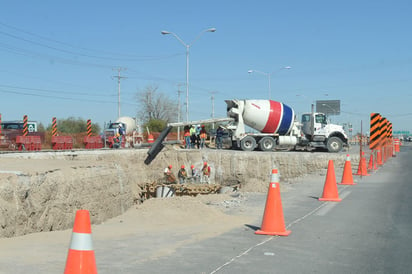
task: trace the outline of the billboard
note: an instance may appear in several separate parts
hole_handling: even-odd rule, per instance
[[[316,112],[320,112],[330,116],[333,115],[340,115],[340,100],[320,100],[316,101]]]

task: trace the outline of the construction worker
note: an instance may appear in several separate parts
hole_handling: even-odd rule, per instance
[[[196,138],[195,140],[196,146],[199,150],[200,148],[200,136],[201,128],[200,124],[196,126]]]
[[[216,148],[218,149],[222,149],[223,145],[223,135],[224,131],[222,126],[220,125],[217,130],[216,133]]]
[[[121,146],[123,139],[124,134],[125,136],[125,130],[122,125],[123,124],[119,124],[118,133],[119,137],[120,145]]]
[[[169,165],[166,169],[165,167],[164,173],[166,184],[171,184],[176,183],[176,179],[172,172],[172,165]]]
[[[207,162],[204,162],[202,169],[202,175],[201,182],[204,183],[209,183],[209,181],[211,169]]]
[[[195,183],[200,181],[200,177],[199,170],[197,167],[196,169],[194,165],[191,165],[191,178],[192,182],[194,182]]]
[[[113,138],[113,148],[119,148],[121,144],[121,137],[119,133],[117,133]]]
[[[207,136],[206,129],[205,131],[205,127],[203,124],[200,132],[200,149],[203,149],[205,147],[205,143]]]
[[[187,177],[187,172],[184,165],[181,165],[181,167],[178,172],[178,177],[180,185],[181,184],[185,183],[188,176]]]
[[[190,134],[191,144],[191,148],[194,148],[195,147],[196,139],[196,126],[194,125],[192,125],[190,129]]]
[[[191,145],[190,132],[190,128],[186,126],[185,125],[184,132],[185,148],[188,149],[189,149]]]

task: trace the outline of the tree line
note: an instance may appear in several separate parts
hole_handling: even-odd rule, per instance
[[[171,98],[159,90],[158,86],[147,86],[144,90],[136,93],[136,100],[139,108],[136,111],[138,120],[141,122],[144,129],[149,128],[150,131],[155,132],[160,132],[166,127],[167,123],[173,122],[177,122],[179,113],[181,114],[178,101]],[[85,132],[87,131],[87,120],[81,118],[70,117],[66,118],[61,118],[57,119],[57,127],[59,132],[69,134]],[[38,132],[52,131],[52,125],[50,124],[46,127],[41,123],[38,124]],[[92,123],[92,132],[98,134],[102,131],[102,127],[97,123]]]

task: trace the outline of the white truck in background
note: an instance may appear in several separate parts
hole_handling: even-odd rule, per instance
[[[136,118],[125,116],[119,118],[114,122],[109,122],[104,130],[104,139],[105,144],[110,146],[113,138],[119,131],[119,127],[121,124],[125,131],[124,140],[125,144],[123,145],[126,147],[140,147],[143,141],[143,134],[139,123],[138,123]]]
[[[232,148],[238,148],[245,151],[251,151],[257,148],[263,151],[273,150],[277,146],[311,149],[319,148],[326,149],[330,152],[339,152],[348,142],[347,136],[342,126],[328,123],[326,115],[322,113],[315,112],[303,114],[301,122],[297,121],[293,109],[283,103],[270,100],[226,100],[228,117],[233,118],[233,122],[229,123],[226,127],[230,134],[232,142]],[[253,133],[246,132],[245,125],[259,132]]]

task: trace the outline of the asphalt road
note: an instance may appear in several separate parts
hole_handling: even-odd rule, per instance
[[[258,219],[256,223],[247,224],[226,234],[178,249],[173,255],[155,261],[122,267],[122,273],[411,273],[412,265],[412,172],[410,168],[412,160],[412,147],[404,146],[396,157],[390,159],[380,168],[371,175],[360,178],[355,176],[356,185],[338,187],[341,202],[321,202],[316,199],[322,194],[322,182],[307,182],[294,185],[292,190],[281,195],[286,225],[292,232],[288,237],[254,235],[254,231],[262,224]]]

